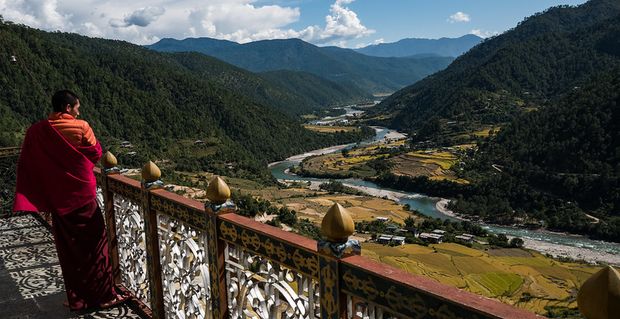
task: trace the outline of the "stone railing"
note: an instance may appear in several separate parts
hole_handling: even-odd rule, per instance
[[[348,238],[353,232],[353,222],[346,209],[336,203],[325,215],[321,227],[325,239],[318,242],[256,221],[236,214],[234,203],[230,202],[230,189],[219,176],[208,183],[206,204],[161,189],[160,170],[151,161],[143,167],[141,182],[118,174],[114,155],[107,153],[102,160],[104,169],[96,169],[99,197],[104,212],[116,284],[136,297],[145,315],[158,318],[452,318],[542,318],[533,313],[435,282],[424,277],[412,275],[390,266],[372,261],[361,256],[359,243]],[[620,280],[616,269],[606,267],[586,282],[579,293],[579,307],[588,319],[618,318]]]

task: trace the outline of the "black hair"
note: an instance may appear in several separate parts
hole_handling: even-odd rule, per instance
[[[60,90],[55,93],[52,97],[52,104],[54,112],[65,112],[67,103],[73,107],[78,103],[79,97],[71,91],[67,90]]]

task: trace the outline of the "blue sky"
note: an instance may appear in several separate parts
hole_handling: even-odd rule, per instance
[[[242,43],[258,40],[280,38],[300,38],[318,45],[336,45],[346,47],[358,47],[374,43],[393,42],[403,38],[427,38],[456,37],[471,33],[487,36],[503,32],[513,27],[526,17],[552,6],[583,4],[585,0],[288,0],[53,0],[0,0],[0,14],[7,20],[50,31],[74,32],[89,36],[124,40],[139,44],[149,44],[164,38],[208,37],[231,40]]]

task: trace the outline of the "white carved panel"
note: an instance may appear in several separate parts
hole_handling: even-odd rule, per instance
[[[358,302],[354,303],[351,295],[347,294],[347,318],[350,319],[397,319],[398,317],[386,311],[382,308],[370,302]]]
[[[118,194],[114,194],[115,217],[116,223],[116,231],[118,243],[119,263],[122,283],[127,288],[133,292],[133,294],[150,307],[150,287],[148,277],[146,259],[145,232],[143,210],[139,204]]]
[[[209,273],[207,251],[207,238],[206,233],[199,231],[192,227],[169,216],[158,214],[158,231],[163,292],[166,317],[170,318],[197,319],[212,318],[211,310]]]
[[[226,260],[226,276],[228,291],[228,304],[232,318],[260,318],[264,319],[277,318],[320,318],[319,285],[317,281],[308,276],[296,272],[266,258],[249,253],[242,248],[227,243],[225,256]]]

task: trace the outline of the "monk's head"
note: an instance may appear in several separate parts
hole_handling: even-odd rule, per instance
[[[68,113],[75,117],[79,116],[79,110],[80,104],[79,97],[74,93],[68,90],[60,90],[55,93],[52,98],[53,111],[56,112]]]

